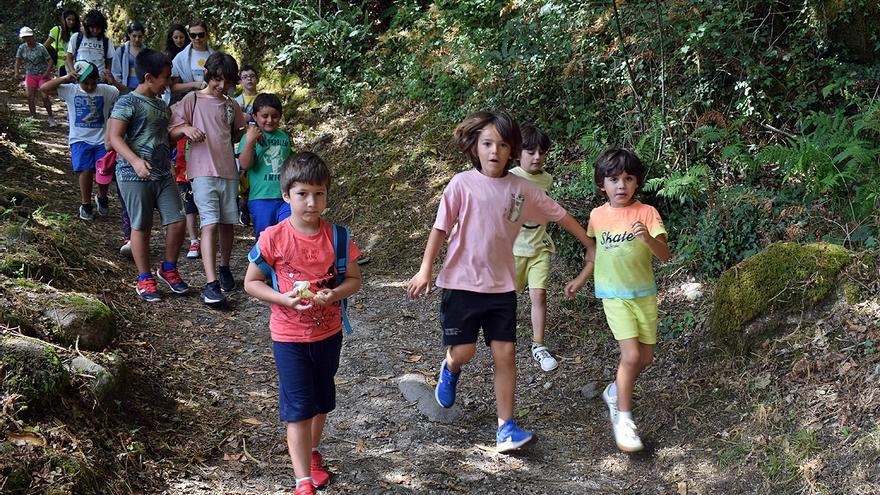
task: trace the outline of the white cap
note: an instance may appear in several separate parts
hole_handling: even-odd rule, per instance
[[[30,27],[25,26],[20,29],[19,33],[19,37],[22,38],[29,36],[34,36],[34,32],[33,31]]]

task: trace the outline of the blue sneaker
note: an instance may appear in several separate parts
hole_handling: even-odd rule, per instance
[[[534,439],[534,434],[530,432],[520,429],[513,419],[508,419],[504,424],[500,426],[496,434],[496,451],[500,453],[517,449],[528,443]]]
[[[453,406],[455,401],[457,381],[461,373],[452,373],[446,366],[445,358],[442,363],[437,385],[435,388],[435,398],[438,404],[444,408],[449,408]]]

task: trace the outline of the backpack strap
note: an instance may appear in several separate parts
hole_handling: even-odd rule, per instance
[[[276,273],[272,267],[264,260],[260,249],[259,244],[255,244],[248,254],[248,261],[257,265],[257,266],[264,275],[267,282],[271,282],[273,289],[277,291],[279,290]]]
[[[105,62],[107,58],[112,58],[108,55],[109,47],[109,40],[106,34],[103,38],[102,42],[103,42],[104,56]]]
[[[333,224],[333,241],[336,264],[336,275],[334,281],[334,288],[339,286],[344,281],[349,257],[349,246],[350,232],[348,228],[340,225]],[[347,298],[341,301],[341,305],[343,324],[346,334],[350,335],[354,332],[350,323],[347,312],[348,302]]]

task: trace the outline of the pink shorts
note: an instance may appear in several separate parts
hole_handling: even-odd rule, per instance
[[[29,89],[37,89],[45,83],[50,80],[39,75],[26,75],[25,80],[25,87]]]

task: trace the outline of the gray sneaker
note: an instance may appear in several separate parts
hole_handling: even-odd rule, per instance
[[[79,210],[79,218],[83,220],[90,221],[94,220],[92,205],[80,205]]]
[[[97,206],[97,214],[100,216],[107,216],[109,213],[109,199],[106,197],[101,198],[100,196],[96,195],[95,198],[95,202]]]
[[[219,305],[226,302],[226,297],[222,294],[220,284],[218,281],[214,281],[205,285],[201,293],[202,300],[205,304],[212,305]]]

